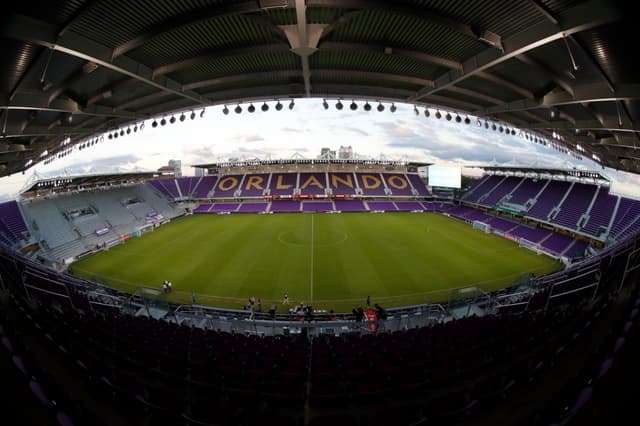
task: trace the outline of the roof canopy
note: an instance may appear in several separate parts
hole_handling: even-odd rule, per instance
[[[0,46],[4,59],[0,67],[0,176],[22,171],[41,159],[49,161],[96,142],[102,131],[123,135],[146,118],[217,105],[240,102],[310,97],[407,103],[474,115],[545,137],[576,151],[615,168],[640,173],[640,156],[637,152],[640,111],[640,83],[633,65],[637,37],[631,12],[620,9],[622,2],[603,0],[431,0],[135,0],[25,0],[8,5],[0,18]]]

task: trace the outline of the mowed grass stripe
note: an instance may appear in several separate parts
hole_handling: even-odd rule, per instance
[[[559,268],[558,262],[519,247],[511,241],[473,229],[460,221],[437,214],[388,213],[384,214],[353,213],[347,214],[201,215],[185,217],[107,251],[95,254],[72,265],[74,271],[83,277],[100,276],[116,288],[132,291],[139,285],[159,288],[165,278],[173,282],[173,300],[189,302],[192,292],[198,294],[198,302],[238,308],[252,295],[263,300],[263,308],[272,303],[280,303],[286,291],[293,302],[309,302],[311,276],[313,276],[313,297],[315,306],[328,309],[349,310],[355,305],[362,305],[367,295],[387,306],[400,305],[447,299],[450,289],[479,283],[484,290],[492,290],[511,284],[523,273],[535,271],[538,275]],[[311,222],[313,216],[313,262],[311,262]]]

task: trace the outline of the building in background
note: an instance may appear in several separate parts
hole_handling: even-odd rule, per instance
[[[197,177],[204,176],[205,174],[205,170],[204,168],[196,167],[195,170],[195,176]]]
[[[175,177],[182,177],[182,175],[181,160],[174,160],[172,159],[168,161],[168,165],[172,167],[173,167]]]
[[[331,160],[336,159],[336,151],[326,147],[321,149],[320,157],[318,158],[322,159]]]
[[[351,146],[340,146],[338,153],[338,159],[347,160],[353,159],[354,155],[353,150]]]

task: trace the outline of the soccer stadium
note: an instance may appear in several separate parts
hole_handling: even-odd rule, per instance
[[[593,425],[634,422],[634,395],[640,350],[640,200],[617,190],[619,177],[640,175],[640,84],[625,46],[637,39],[623,2],[596,0],[433,1],[289,0],[55,0],[10,4],[2,19],[0,178],[32,174],[17,196],[0,204],[0,367],[6,424],[53,425],[289,425],[293,426],[456,425]],[[320,113],[361,114],[382,129],[388,115],[448,126],[469,137],[468,145],[451,148],[470,151],[507,137],[529,144],[528,164],[487,161],[452,165],[418,155],[401,159],[346,156],[324,149],[318,157],[212,159],[210,154],[227,146],[219,123],[242,117],[245,128],[253,128],[251,117],[269,113],[271,123],[287,124],[286,114],[311,102]],[[156,170],[40,174],[73,158],[120,146],[133,150],[136,136],[160,133],[213,117],[220,131],[184,177],[173,164]],[[443,132],[418,135],[426,147],[451,143]],[[544,151],[572,165],[544,164]],[[280,143],[299,147],[293,138]]]

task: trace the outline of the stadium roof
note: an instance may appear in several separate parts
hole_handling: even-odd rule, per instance
[[[117,185],[149,179],[157,175],[157,173],[151,172],[134,172],[126,173],[99,174],[72,176],[63,176],[47,178],[40,178],[28,185],[21,193],[22,196],[43,192],[50,192],[52,191],[63,192],[71,190],[86,189],[107,185]]]
[[[468,168],[480,168],[488,171],[499,172],[512,172],[529,173],[544,174],[564,176],[570,176],[580,178],[587,178],[597,180],[605,181],[609,182],[611,180],[606,176],[597,171],[571,168],[545,168],[537,167],[515,166],[504,166],[482,165],[475,165],[473,166],[465,166]]]
[[[53,0],[46,2],[25,0],[5,5],[0,22],[0,48],[4,58],[0,67],[0,176],[22,171],[40,160],[50,161],[100,141],[97,136],[106,131],[123,136],[142,120],[183,111],[195,117],[203,106],[278,99],[284,102],[301,97],[412,103],[451,112],[447,119],[468,113],[481,117],[480,124],[516,127],[539,143],[541,136],[614,168],[639,173],[640,80],[633,64],[637,38],[633,12],[620,10],[623,1],[591,0],[401,0],[392,1],[370,0]]]

